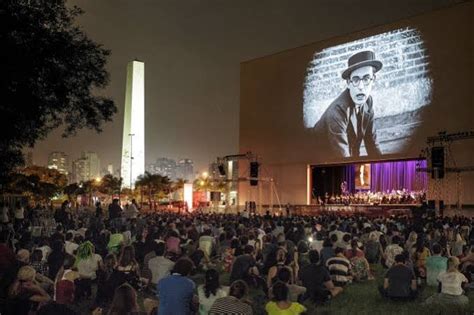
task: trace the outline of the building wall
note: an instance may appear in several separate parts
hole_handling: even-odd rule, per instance
[[[334,38],[242,63],[241,69],[240,124],[239,152],[244,153],[250,151],[258,155],[266,174],[262,175],[274,179],[282,203],[306,204],[307,199],[307,165],[335,164],[418,158],[427,147],[426,139],[444,130],[450,133],[473,130],[474,105],[472,92],[474,68],[474,36],[473,32],[474,8],[472,1],[447,9],[436,11],[394,23]],[[328,57],[328,67],[334,66],[331,62],[344,60],[350,47],[343,44],[395,30],[403,30],[396,34],[394,45],[399,41],[409,42],[414,33],[402,33],[405,28],[415,28],[423,37],[425,50],[421,51],[418,45],[401,57],[406,58],[405,76],[428,76],[432,85],[429,96],[424,95],[428,104],[417,114],[420,118],[415,131],[408,136],[402,134],[410,127],[406,122],[408,115],[397,120],[384,121],[387,128],[399,126],[393,136],[404,142],[404,149],[379,157],[339,158],[320,146],[310,124],[305,126],[304,97],[305,85],[310,75],[319,75],[322,83],[327,78],[327,85],[332,84],[330,72],[311,73],[313,57],[328,47],[343,46],[335,55]],[[474,204],[474,172],[464,172],[460,176],[451,175],[434,189],[429,190],[429,198],[435,197],[453,200],[457,194],[452,187],[458,185],[464,204]],[[446,162],[448,166],[474,166],[474,140],[465,140],[451,144],[451,160]],[[239,204],[243,205],[249,198],[256,199],[258,188],[249,188],[246,182],[239,184]],[[384,105],[394,112],[398,108],[388,94],[377,100],[382,109]],[[395,71],[386,77],[379,87],[389,87],[395,83],[399,74]],[[403,93],[416,95],[419,90],[400,89],[396,95],[403,101]],[[240,162],[240,176],[248,176],[245,162]],[[270,194],[262,193],[268,204]],[[429,59],[429,71],[424,67]],[[339,75],[336,80],[344,84]],[[390,62],[383,65],[390,68]]]

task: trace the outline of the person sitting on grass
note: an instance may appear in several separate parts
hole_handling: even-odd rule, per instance
[[[316,303],[322,303],[326,302],[343,291],[342,287],[336,287],[333,283],[327,269],[320,264],[320,260],[319,253],[315,250],[309,251],[310,265],[300,269],[298,278],[302,284],[307,290],[304,299],[310,298],[309,299]]]
[[[290,284],[291,276],[292,276],[291,271],[287,268],[283,268],[278,271],[277,276],[278,281],[285,283],[287,285],[289,292],[289,301],[294,302],[300,301],[300,297],[303,297],[303,294],[307,292],[305,287],[294,284]],[[270,294],[272,294],[271,291]]]
[[[194,302],[198,298],[194,296],[195,284],[189,277],[194,267],[193,262],[187,258],[180,258],[176,263],[170,275],[161,279],[158,283],[157,287],[157,291],[159,302],[159,314],[165,315],[168,314],[178,314],[189,315],[194,313]]]
[[[351,264],[349,260],[344,256],[344,249],[340,247],[336,247],[335,252],[336,256],[331,258],[327,260],[326,265],[328,269],[331,276],[332,281],[336,286],[343,287],[352,281],[351,268]]]
[[[276,282],[272,288],[273,297],[273,301],[268,302],[265,307],[265,309],[269,315],[279,315],[292,314],[296,315],[298,314],[302,314],[306,312],[306,308],[299,303],[289,301],[289,290],[286,284],[282,282]]]
[[[252,315],[253,312],[250,301],[246,300],[247,295],[249,290],[247,284],[241,280],[237,280],[231,284],[228,296],[217,299],[213,304],[208,315],[234,314],[245,315]]]
[[[379,290],[383,297],[384,297],[396,300],[414,300],[417,296],[417,285],[415,275],[412,269],[405,265],[406,260],[406,256],[403,254],[399,254],[395,256],[395,260],[393,265],[387,272],[385,276],[383,286],[379,286]]]
[[[430,286],[437,286],[438,284],[437,279],[439,274],[447,270],[447,262],[448,258],[441,256],[442,249],[440,245],[436,243],[432,246],[433,255],[426,259],[426,263],[427,285]]]
[[[448,259],[448,270],[439,274],[437,279],[438,279],[440,286],[440,293],[434,295],[428,298],[425,302],[427,304],[434,304],[451,305],[464,306],[469,304],[469,300],[467,296],[463,294],[463,286],[467,284],[468,282],[467,278],[458,270],[459,262],[459,258],[453,256]]]
[[[199,301],[199,315],[207,315],[214,302],[219,298],[227,296],[229,292],[229,287],[221,286],[219,280],[219,273],[214,269],[210,269],[206,271],[205,278],[205,284],[198,286],[197,290]]]

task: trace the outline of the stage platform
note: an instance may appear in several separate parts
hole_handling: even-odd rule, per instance
[[[383,204],[379,205],[361,204],[352,204],[348,205],[342,204],[331,204],[327,205],[316,205],[294,206],[294,213],[298,215],[316,215],[322,213],[329,213],[334,212],[340,214],[346,214],[348,215],[360,213],[369,216],[379,216],[402,215],[411,215],[413,208],[419,208],[422,204]]]

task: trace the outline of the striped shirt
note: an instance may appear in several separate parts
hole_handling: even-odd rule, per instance
[[[349,281],[350,271],[351,267],[350,262],[347,258],[339,256],[331,258],[327,260],[326,265],[329,271],[332,280],[335,286],[344,286]]]
[[[217,299],[212,306],[209,312],[209,315],[252,315],[253,313],[252,309],[250,305],[241,301],[235,297],[231,296],[221,298]]]

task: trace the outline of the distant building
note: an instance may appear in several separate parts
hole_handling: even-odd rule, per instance
[[[68,156],[63,152],[61,152],[55,151],[57,152],[51,152],[48,157],[48,163],[47,167],[50,169],[55,169],[59,171],[59,173],[63,174],[67,176],[69,172]]]
[[[169,177],[171,180],[175,180],[177,177],[177,164],[175,160],[167,158],[158,158],[155,163],[149,164],[147,167],[147,171],[151,173],[152,174],[158,174],[160,175]]]
[[[83,152],[80,158],[76,160],[72,163],[72,176],[71,181],[77,183],[95,179],[96,178],[101,176],[100,167],[100,161],[97,153],[93,152]]]
[[[189,159],[180,159],[177,164],[176,177],[179,178],[186,180],[191,183],[194,179],[194,170],[193,161]]]

